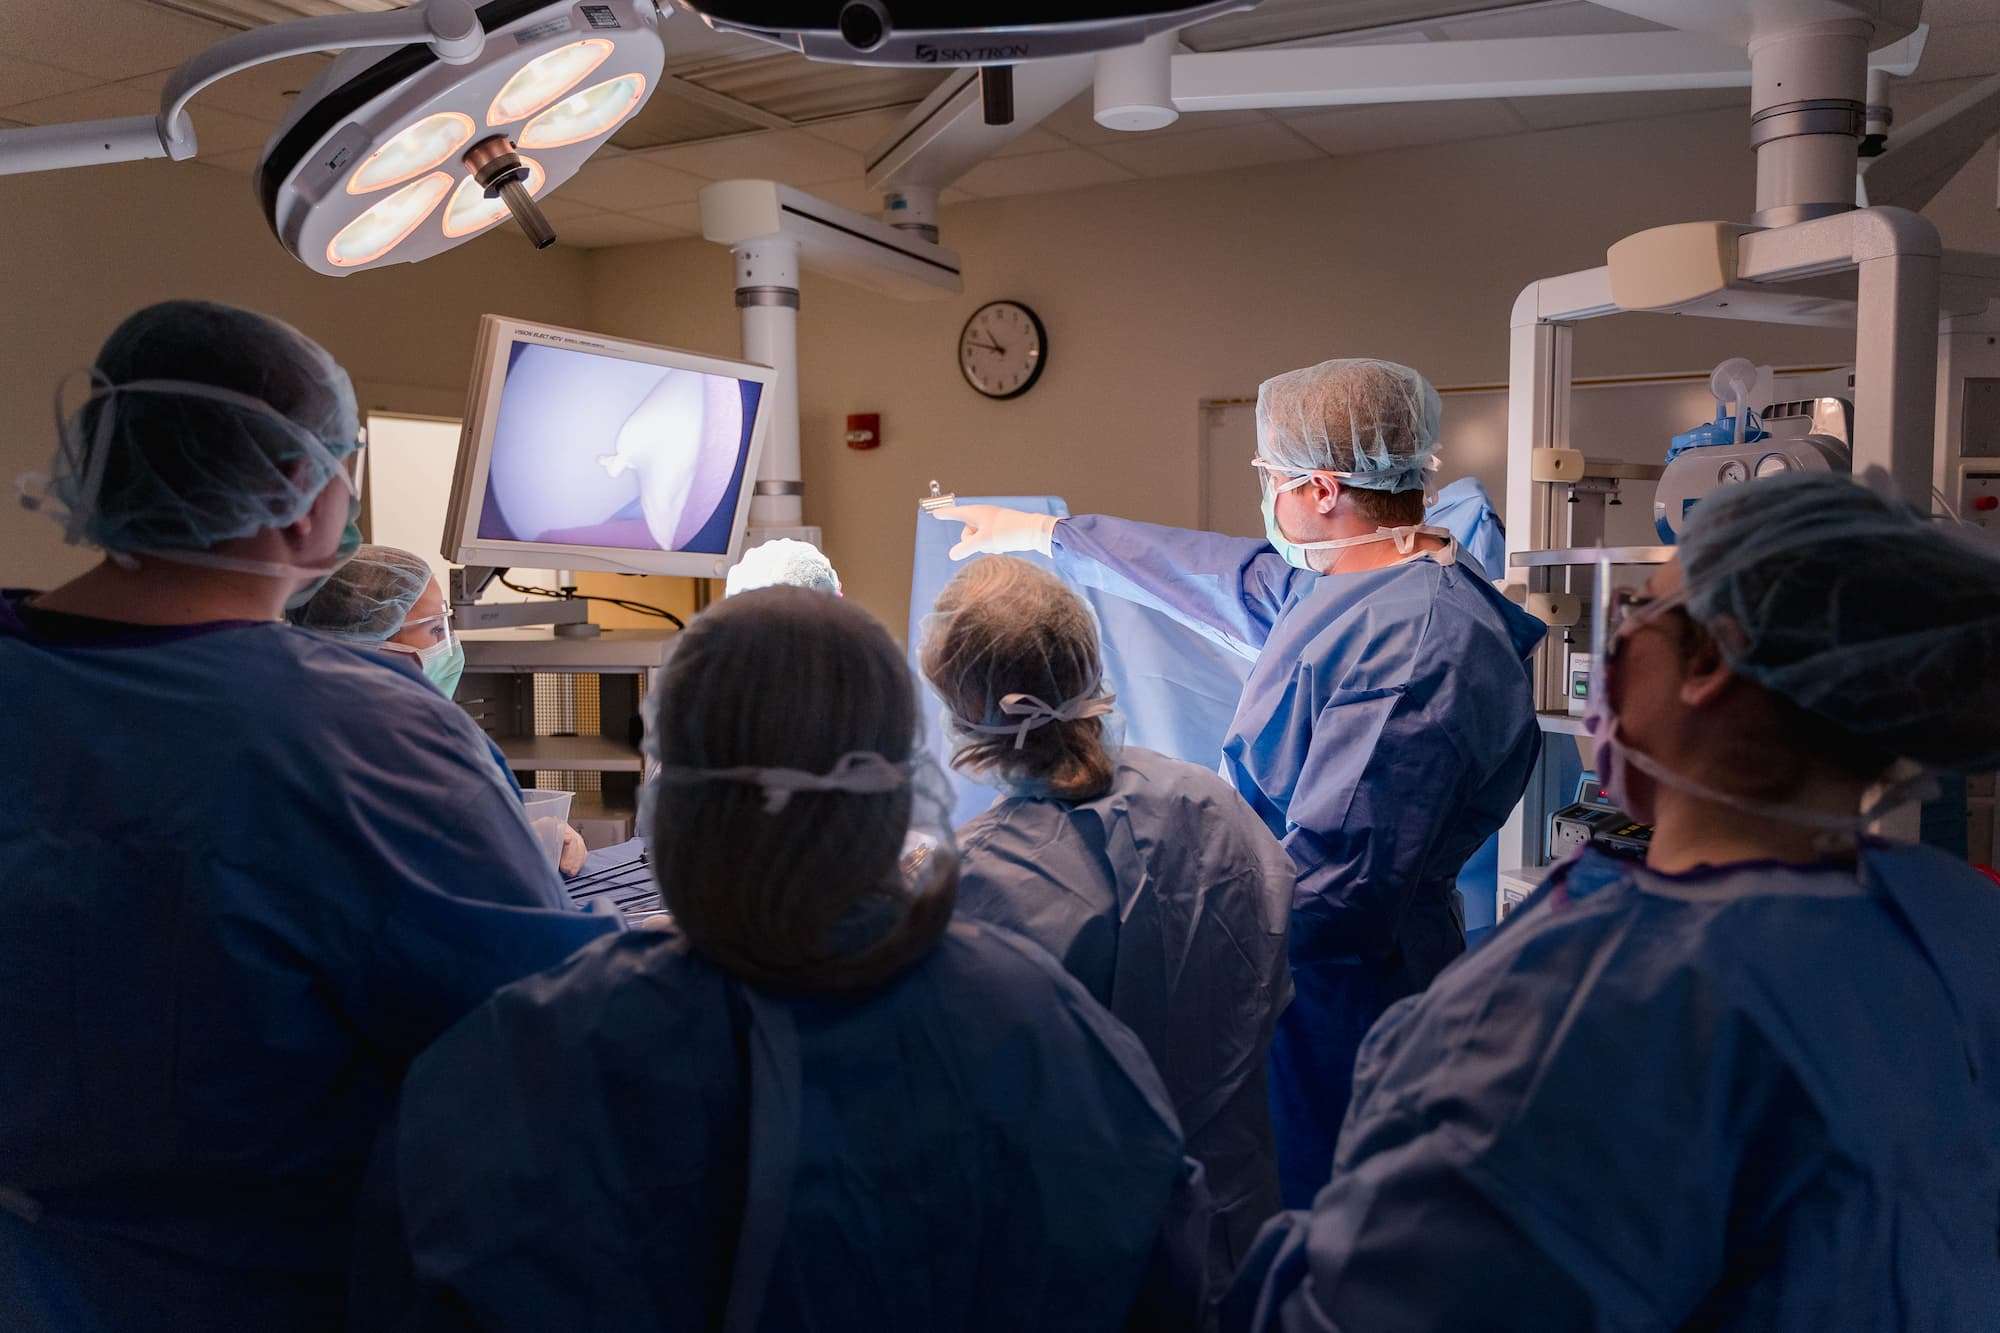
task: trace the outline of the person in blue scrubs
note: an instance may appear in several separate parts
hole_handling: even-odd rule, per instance
[[[1301,1207],[1327,1179],[1360,1039],[1389,1003],[1424,986],[1464,948],[1462,905],[1454,881],[1462,865],[1501,824],[1525,788],[1539,744],[1526,659],[1545,629],[1497,593],[1482,572],[1460,563],[1449,533],[1423,525],[1423,482],[1437,451],[1441,406],[1435,390],[1415,371],[1386,362],[1344,359],[1281,375],[1260,386],[1256,428],[1267,542],[1095,516],[1054,520],[981,505],[937,511],[967,526],[954,555],[1040,548],[1065,578],[1149,604],[1256,659],[1224,743],[1223,772],[1291,855],[1298,875],[1288,944],[1295,992],[1272,1045],[1272,1099],[1283,1199]]]
[[[451,612],[429,563],[414,553],[390,546],[362,545],[306,602],[287,613],[292,623],[325,637],[405,657],[448,699],[454,695],[465,664],[464,649],[450,629]]]
[[[1449,1329],[1994,1330],[2000,1315],[2000,889],[1961,860],[1865,833],[1872,818],[1922,794],[1901,771],[1994,769],[2000,751],[2000,553],[1841,477],[1790,475],[1726,488],[1701,503],[1671,563],[1621,606],[1593,703],[1598,767],[1627,811],[1656,829],[1644,864],[1583,850],[1427,994],[1398,1004],[1369,1034],[1333,1178],[1308,1212],[1288,1214],[1267,1227],[1227,1306],[1230,1330]]]
[[[355,1186],[409,1060],[498,985],[556,962],[612,924],[569,911],[506,775],[476,725],[413,671],[288,626],[283,614],[345,557],[358,426],[351,384],[327,353],[288,325],[237,308],[174,301],[138,312],[111,334],[96,360],[85,402],[63,418],[56,464],[38,499],[104,562],[49,593],[0,595],[0,887],[0,1324],[30,1331],[340,1328]]]
[[[776,586],[731,597],[692,621],[654,691],[647,749],[659,765],[645,797],[650,856],[673,922],[591,946],[562,967],[507,987],[446,1035],[412,1069],[384,1168],[401,1220],[379,1230],[407,1244],[357,1272],[364,1327],[537,1330],[792,1329],[1118,1330],[1139,1291],[1184,1163],[1171,1105],[1139,1042],[1041,949],[1009,932],[952,917],[958,868],[941,769],[918,749],[914,685],[897,645],[865,611],[820,591]]]
[[[307,602],[287,612],[292,623],[319,636],[397,657],[416,669],[448,699],[453,698],[465,666],[465,649],[451,629],[451,610],[427,560],[399,548],[370,544],[361,546]],[[580,873],[589,851],[579,833],[565,822],[558,867],[565,877]]]
[[[1225,1283],[1279,1203],[1266,1077],[1267,1047],[1291,989],[1284,943],[1295,875],[1281,846],[1226,782],[1213,771],[1118,741],[1104,678],[1097,625],[1082,598],[1050,572],[1012,557],[987,557],[965,567],[941,595],[926,623],[920,650],[924,674],[947,707],[947,729],[956,737],[953,765],[1000,785],[1004,798],[957,831],[963,862],[958,894],[958,914],[1017,931],[1043,946],[1141,1039],[1167,1085],[1191,1156],[1201,1162],[1217,1216],[1208,1248],[1210,1271]]]

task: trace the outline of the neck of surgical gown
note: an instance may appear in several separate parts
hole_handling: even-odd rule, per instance
[[[144,630],[75,647],[35,639],[0,599],[0,671],[9,703],[0,713],[0,1309],[36,1329],[109,1330],[338,1327],[355,1186],[408,1060],[497,986],[555,962],[614,923],[569,911],[507,775],[467,714],[391,660],[274,623]]]
[[[1041,945],[1139,1037],[1160,1073],[1181,1122],[1188,1154],[1202,1163],[1218,1215],[1210,1247],[1211,1270],[1226,1281],[1262,1224],[1278,1209],[1277,1180],[1265,1078],[1267,1052],[1274,1026],[1292,991],[1283,943],[1293,888],[1293,867],[1277,842],[1217,774],[1133,745],[1119,753],[1110,789],[1089,801],[1007,798],[963,828],[958,913],[1016,931]]]
[[[1332,1179],[1311,1208],[1266,1231],[1230,1300],[1227,1328],[1715,1329],[1783,1333],[1872,1330],[1978,1333],[2000,1328],[2000,888],[1930,848],[1869,844],[1856,867],[1731,864],[1672,876],[1589,852],[1562,867],[1476,951],[1381,1020],[1364,1049]]]
[[[360,1277],[391,1317],[425,1328],[588,1329],[735,1329],[1114,1330],[1139,1288],[1182,1157],[1172,1111],[1140,1044],[1037,947],[992,927],[955,922],[928,955],[881,989],[849,999],[783,996],[741,985],[691,951],[672,930],[637,930],[585,950],[561,968],[506,988],[442,1039],[412,1070],[391,1152],[409,1268]]]

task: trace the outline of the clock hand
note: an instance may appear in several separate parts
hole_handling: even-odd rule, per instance
[[[1005,348],[1000,346],[996,343],[982,343],[975,340],[968,340],[969,345],[987,350],[991,350],[1003,355],[1005,354]]]

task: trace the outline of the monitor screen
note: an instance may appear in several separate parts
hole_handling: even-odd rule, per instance
[[[498,337],[483,350],[462,444],[453,526],[466,562],[707,574],[726,566],[739,554],[770,371],[658,348],[502,321]]]

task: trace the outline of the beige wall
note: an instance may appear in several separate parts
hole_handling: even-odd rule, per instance
[[[1184,524],[1197,520],[1197,401],[1250,393],[1264,376],[1331,355],[1374,354],[1409,361],[1445,385],[1500,382],[1506,375],[1505,317],[1527,280],[1598,263],[1608,242],[1650,224],[1749,213],[1752,170],[1741,113],[1724,112],[955,206],[944,213],[945,238],[965,257],[966,294],[941,303],[901,304],[809,275],[801,327],[803,432],[808,521],[819,523],[851,593],[899,628],[907,599],[911,502],[933,476],[961,492],[1062,492],[1074,507]],[[457,414],[478,314],[496,310],[730,354],[739,347],[727,254],[700,241],[535,256],[505,233],[423,264],[329,281],[293,262],[271,240],[243,178],[184,164],[147,163],[1,180],[0,482],[48,462],[50,388],[62,372],[84,365],[115,321],[142,303],[181,294],[243,303],[292,320],[328,346],[355,374],[365,407]],[[1736,353],[1785,364],[1844,359],[1842,339],[1825,333],[1630,316],[1587,328],[1578,343],[1580,375],[1695,369]],[[955,337],[973,307],[1000,296],[1028,301],[1049,324],[1052,355],[1041,384],[1022,400],[992,404],[965,387],[955,366]],[[0,506],[0,581],[49,585],[89,559],[61,545],[53,524]],[[1931,209],[1952,245],[2000,252],[1990,158],[1971,167]],[[886,447],[858,454],[840,444],[847,412],[882,412]]]
[[[820,524],[849,591],[899,629],[906,622],[912,501],[933,476],[959,492],[1063,493],[1073,508],[1190,525],[1198,518],[1198,400],[1252,393],[1264,376],[1334,355],[1369,354],[1407,361],[1445,385],[1505,381],[1507,313],[1528,280],[1601,263],[1606,244],[1639,228],[1695,218],[1745,217],[1752,209],[1753,172],[1741,113],[1601,126],[1233,173],[1129,183],[1069,193],[972,202],[944,210],[944,239],[964,257],[965,295],[930,304],[903,304],[807,275],[801,323],[802,415],[807,521]],[[694,241],[597,251],[589,267],[591,321],[605,331],[728,353],[738,347],[728,256],[719,248]],[[1731,354],[1784,364],[1848,359],[1841,337],[1830,334],[1635,315],[1589,327],[1578,340],[1579,375],[1702,369]],[[975,306],[1001,296],[1027,301],[1049,325],[1050,363],[1039,385],[1021,400],[989,403],[963,384],[955,363],[956,334]],[[2000,251],[1988,161],[1953,188],[1951,242]],[[867,454],[839,442],[848,412],[881,412],[885,447]]]
[[[457,416],[462,405],[479,314],[492,310],[574,324],[585,323],[585,253],[558,249],[536,255],[516,235],[495,235],[428,262],[334,280],[318,276],[285,254],[266,228],[247,178],[198,165],[149,162],[0,179],[0,274],[0,494],[0,583],[48,587],[88,566],[92,554],[63,545],[56,525],[11,504],[12,480],[21,470],[47,468],[53,446],[50,395],[60,375],[89,365],[104,337],[126,313],[158,299],[196,297],[240,304],[286,319],[325,345],[352,373],[364,408]]]

